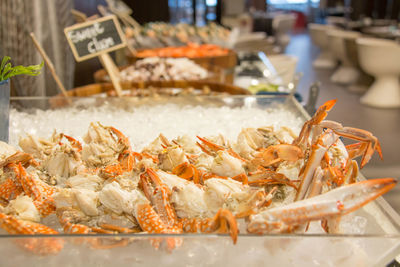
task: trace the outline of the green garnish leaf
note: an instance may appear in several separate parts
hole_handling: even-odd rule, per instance
[[[38,65],[23,66],[21,65],[13,67],[10,61],[11,58],[7,56],[4,56],[1,62],[0,69],[0,81],[3,81],[15,76],[20,75],[24,75],[35,76],[39,75],[42,68],[44,64],[44,62]]]

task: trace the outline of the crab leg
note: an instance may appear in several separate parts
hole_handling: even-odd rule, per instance
[[[26,167],[30,165],[34,166],[38,166],[39,164],[36,162],[31,154],[26,153],[19,151],[17,151],[17,152],[12,155],[11,155],[2,161],[0,163],[0,168],[5,167],[7,167],[11,165],[15,165],[15,164],[20,162],[24,166]]]
[[[301,182],[295,199],[298,200],[304,199],[308,190],[316,169],[320,164],[322,159],[329,148],[331,146],[338,140],[338,136],[331,131],[327,131],[319,138],[315,145],[313,145],[312,151],[310,156],[308,160],[304,171],[301,177]]]
[[[323,181],[325,174],[325,172],[319,167],[318,166],[314,173],[311,186],[310,187],[310,192],[308,196],[308,198],[310,198],[321,194],[323,185]]]
[[[24,192],[22,185],[19,182],[17,177],[18,177],[20,173],[19,168],[17,162],[25,166],[34,165],[32,166],[37,166],[38,164],[30,154],[18,151],[14,154],[8,157],[0,163],[0,168],[6,168],[12,171],[15,175],[15,177],[13,176],[8,177],[4,182],[0,184],[0,199],[7,202],[14,199],[22,193]]]
[[[135,217],[143,231],[150,233],[162,234],[166,234],[181,233],[181,229],[177,227],[170,227],[164,223],[160,216],[157,213],[150,204],[137,204],[135,211]],[[171,250],[178,246],[180,246],[183,240],[176,238],[166,238],[166,241],[168,249]],[[161,240],[159,239],[155,239],[151,241],[155,249],[159,247]]]
[[[249,173],[249,180],[248,184],[251,185],[258,185],[260,186],[268,184],[284,184],[292,187],[298,191],[298,187],[294,184],[294,181],[292,181],[283,174],[279,173],[266,169],[263,168],[255,172]]]
[[[23,189],[22,188],[19,184],[15,182],[14,178],[10,177],[0,184],[0,199],[5,201],[6,203],[9,201],[14,199],[18,196],[23,193]]]
[[[382,160],[382,153],[380,145],[378,139],[369,132],[364,130],[350,127],[344,127],[339,123],[332,121],[324,121],[320,123],[320,127],[328,128],[332,130],[337,134],[341,136],[362,142],[354,145],[347,146],[346,148],[350,150],[351,158],[356,158],[354,157],[362,156],[360,167],[364,167],[368,162],[371,158],[374,152],[377,151]]]
[[[34,178],[26,172],[25,168],[24,168],[20,162],[18,166],[19,174],[17,177],[26,195],[27,195],[33,199],[35,205],[42,216],[47,216],[55,211],[55,205],[52,196],[56,191],[55,187],[50,186],[43,182],[39,180]]]
[[[77,152],[83,151],[82,150],[82,145],[79,141],[72,137],[64,134],[62,133],[61,132],[61,137],[64,137],[69,141],[73,148],[75,148]]]
[[[100,227],[102,228],[94,227],[90,227],[84,224],[74,223],[74,213],[80,212],[70,207],[63,207],[56,210],[58,211],[56,213],[60,223],[63,227],[64,232],[70,234],[91,234],[96,233],[109,234],[113,234],[116,232],[124,233],[128,233],[137,232],[137,231],[122,227],[110,224],[101,224]]]
[[[127,137],[114,127],[107,127],[110,131],[116,135],[118,139],[118,142],[124,146],[123,150],[122,151],[119,155],[118,160],[120,162],[121,166],[124,171],[130,171],[133,169],[135,161],[135,156],[133,151],[132,151],[130,143],[128,137]]]
[[[214,154],[214,152],[221,151],[226,151],[232,156],[240,160],[245,162],[247,160],[243,158],[231,149],[227,149],[224,147],[211,142],[211,141],[208,140],[199,136],[196,137],[203,143],[201,143],[197,142],[196,144],[201,148],[203,152],[209,155],[213,156]]]
[[[44,225],[32,222],[17,219],[13,216],[0,213],[0,227],[7,231],[7,232],[11,234],[22,235],[27,235],[44,234],[49,235],[58,234],[58,232]],[[22,240],[18,240],[17,243],[24,248],[36,254],[44,255],[57,253],[63,248],[64,242],[62,239],[54,238],[27,238]]]
[[[357,162],[354,160],[353,159],[350,163],[344,178],[345,182],[346,183],[348,184],[355,183],[359,173],[359,170]]]
[[[24,192],[22,187],[20,183],[17,181],[17,177],[19,174],[19,170],[17,165],[15,164],[11,164],[11,163],[6,166],[14,172],[16,177],[8,177],[4,182],[0,184],[0,198],[1,200],[5,200],[7,202],[14,199],[18,196]]]
[[[256,165],[260,165],[264,167],[267,167],[283,161],[289,161],[294,162],[299,159],[304,157],[302,150],[298,146],[289,144],[280,144],[278,145],[273,145],[261,150],[261,152],[257,153],[252,161],[252,163]]]
[[[107,224],[103,224],[100,226],[101,228],[94,227],[90,227],[83,224],[73,223],[73,219],[69,216],[72,215],[74,211],[72,208],[61,208],[57,210],[57,216],[60,222],[63,227],[64,232],[70,234],[94,234],[98,233],[105,234],[115,234],[116,232],[125,233],[129,233],[134,232],[129,229],[112,225]],[[130,242],[126,239],[118,239],[116,242],[112,243],[105,244],[104,240],[100,238],[95,238],[85,238],[84,241],[86,241],[90,244],[92,248],[97,249],[107,249],[125,246]],[[105,239],[108,241],[113,240],[110,238]]]
[[[212,173],[197,169],[194,165],[187,162],[184,162],[184,163],[177,165],[171,172],[179,177],[190,181],[192,179],[193,183],[200,184],[204,184],[204,181],[212,178],[227,179],[229,178],[226,176],[222,176]],[[242,182],[244,184],[248,184],[247,175],[244,173],[242,173],[232,177],[232,179]]]
[[[177,230],[173,230],[176,228],[170,228],[165,224],[161,218],[153,208],[150,204],[139,204],[136,206],[135,213],[135,217],[137,220],[142,230],[147,232],[150,233],[178,233],[181,232]]]
[[[298,137],[294,140],[292,144],[303,148],[307,146],[308,140],[313,126],[317,125],[318,124],[322,121],[324,120],[327,115],[327,111],[331,110],[334,105],[335,105],[336,101],[337,100],[330,100],[326,102],[321,106],[320,106],[316,112],[313,117],[304,124]]]
[[[155,209],[149,204],[137,204],[135,210],[135,217],[143,231],[150,233],[174,234],[182,232],[182,228],[178,221],[176,213],[169,201],[171,193],[168,187],[164,185],[154,170],[150,168],[147,168],[145,173],[140,176],[141,185],[146,196],[154,205]],[[182,240],[178,238],[166,238],[167,248],[170,250],[174,249],[182,244]],[[161,242],[161,239],[155,239],[151,241],[155,248],[158,248]],[[156,185],[155,189],[151,192],[151,185],[147,178],[149,178]]]
[[[173,168],[172,173],[180,177],[181,178],[188,180],[193,180],[194,183],[199,184],[200,182],[200,176],[199,172],[195,166],[194,165],[187,162],[184,162],[180,164]]]
[[[237,235],[237,224],[234,216],[230,211],[222,209],[216,214],[214,218],[206,218],[202,219],[198,218],[184,218],[178,219],[174,209],[170,204],[169,200],[171,192],[161,181],[156,172],[149,167],[146,171],[146,175],[148,175],[156,187],[153,194],[149,193],[150,192],[145,193],[151,200],[155,207],[155,211],[149,204],[140,204],[136,206],[135,216],[142,229],[150,233],[181,233],[182,231],[189,232],[203,232],[210,233],[214,232],[223,233],[229,232],[235,244],[236,243]],[[145,192],[149,190],[150,185],[144,181],[146,176],[142,175],[142,186]],[[176,245],[173,240],[167,239],[168,248],[174,248]]]
[[[182,224],[182,228],[184,232],[195,233],[225,233],[229,232],[229,233],[235,245],[237,240],[238,230],[237,223],[234,215],[228,210],[224,209],[220,209],[216,215],[212,218],[198,219],[200,218],[184,218],[180,219],[180,223]]]
[[[151,201],[154,205],[162,221],[167,225],[172,227],[176,225],[178,220],[175,211],[172,207],[169,200],[170,200],[171,192],[167,186],[162,183],[156,172],[153,169],[149,168],[145,171],[148,176],[156,186],[152,194],[146,193],[151,196]]]
[[[267,234],[265,233],[277,232],[279,233],[292,231],[297,225],[309,222],[315,220],[320,220],[324,218],[330,218],[347,214],[356,210],[392,189],[398,181],[393,178],[383,178],[364,181],[340,187],[321,195],[292,203],[285,206],[266,210],[250,217],[250,222],[247,229],[250,233]]]

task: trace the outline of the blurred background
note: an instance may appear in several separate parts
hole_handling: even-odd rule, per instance
[[[400,24],[400,0],[157,0],[148,1],[130,0],[121,1],[91,0],[60,0],[48,1],[0,0],[0,55],[11,55],[14,64],[35,64],[42,60],[26,33],[34,32],[53,62],[64,85],[68,89],[95,82],[93,74],[102,67],[97,59],[76,63],[66,42],[62,29],[77,22],[79,18],[72,15],[71,10],[82,12],[87,17],[102,15],[98,6],[119,8],[141,26],[126,32],[131,48],[138,49],[183,45],[189,42],[213,43],[230,49],[236,53],[237,60],[231,82],[255,93],[269,93],[274,92],[293,93],[303,105],[312,104],[311,109],[330,99],[338,99],[337,105],[329,114],[329,119],[373,132],[382,145],[383,161],[376,154],[362,172],[367,178],[390,177],[400,178],[400,90],[399,86],[400,64]],[[18,77],[12,80],[12,95],[32,96],[55,95],[58,91],[48,69],[38,78]],[[400,211],[400,188],[389,192],[385,197],[398,212]],[[121,52],[112,54],[118,65],[125,65],[128,59]],[[268,61],[261,71],[256,62],[266,63],[257,53],[263,51]],[[182,25],[192,25],[195,29]],[[128,26],[130,20],[124,19]],[[190,31],[196,31],[195,37]],[[268,67],[269,60],[273,67]]]

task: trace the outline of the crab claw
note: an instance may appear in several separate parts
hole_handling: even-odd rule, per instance
[[[202,144],[198,142],[197,143],[204,152],[207,153],[206,151],[209,151],[210,148],[210,150],[215,152],[220,150],[224,150],[226,149],[222,146],[216,144],[206,139],[199,136],[195,136],[202,142]]]
[[[77,151],[78,152],[82,151],[82,145],[79,141],[72,137],[64,134],[61,134],[61,136],[65,137],[70,143]]]
[[[308,141],[312,127],[318,124],[324,120],[327,116],[328,115],[327,111],[330,111],[336,103],[336,99],[326,101],[323,105],[319,107],[311,119],[304,123],[304,124],[298,137],[294,140],[292,144],[297,145],[301,147],[303,147]]]
[[[19,173],[17,178],[23,189],[25,194],[32,198],[36,207],[42,216],[45,217],[50,214],[52,214],[55,210],[55,205],[54,200],[52,196],[56,191],[55,187],[50,186],[38,179],[33,178],[30,174],[29,175],[20,162],[18,168]]]
[[[185,232],[198,233],[196,232],[207,233],[229,233],[235,245],[237,241],[238,232],[239,232],[236,220],[234,215],[228,210],[224,209],[220,209],[217,213],[213,218],[183,218],[179,220]]]
[[[194,183],[199,184],[200,182],[200,177],[199,172],[194,165],[191,164],[187,162],[182,162],[184,163],[180,164],[173,168],[172,173],[175,174],[180,177],[187,180],[193,180]]]
[[[309,221],[318,220],[325,218],[330,218],[347,214],[356,210],[392,189],[396,185],[397,180],[393,178],[383,178],[364,181],[340,187],[321,195],[292,203],[282,207],[269,209],[252,216],[247,230],[251,233],[265,234],[266,233],[277,232],[279,233],[292,231],[297,225],[309,222]]]
[[[0,213],[0,227],[7,231],[7,232],[11,234],[22,235],[27,235],[40,234],[51,235],[58,234],[58,232],[44,225],[28,221],[20,220],[11,215],[7,215],[3,213]],[[64,243],[63,239],[50,237],[49,238],[31,238],[16,240],[17,244],[30,251],[36,254],[42,255],[55,254],[62,250]]]
[[[203,143],[197,142],[195,143],[200,147],[203,152],[209,155],[214,156],[215,152],[220,151],[227,151],[229,154],[230,155],[244,162],[246,162],[246,159],[243,158],[238,154],[232,150],[233,149],[223,147],[208,140],[199,136],[196,137]]]
[[[0,161],[0,168],[7,166],[11,167],[10,166],[20,163],[24,166],[27,167],[30,165],[34,166],[38,166],[40,164],[36,162],[31,154],[26,153],[19,151],[17,151],[17,152],[9,156],[5,159],[2,161]]]

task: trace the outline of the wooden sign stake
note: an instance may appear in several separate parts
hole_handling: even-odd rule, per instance
[[[119,71],[113,60],[109,54],[105,53],[100,55],[99,54],[99,58],[101,63],[108,73],[112,83],[115,89],[117,96],[121,97],[122,95],[122,89],[120,84],[120,80]]]
[[[141,29],[141,25],[133,18],[130,16],[126,14],[116,14],[119,16],[123,19],[130,25],[134,28],[137,28],[139,30]]]
[[[127,47],[129,51],[130,51],[133,56],[136,56],[137,52],[137,50],[131,45],[127,42]]]
[[[126,13],[122,12],[120,12],[111,5],[108,2],[108,9],[114,14],[120,18],[121,20],[125,25],[125,26],[129,26],[135,29],[135,28],[139,30],[143,27],[133,18],[133,17]],[[100,11],[102,14],[105,10],[104,6],[102,6]]]
[[[52,75],[58,87],[61,91],[61,92],[67,99],[70,104],[71,102],[71,101],[67,92],[64,86],[58,76],[55,69],[53,64],[46,53],[37,40],[33,32],[31,32],[30,35],[32,39],[35,46],[39,52],[42,56]]]

